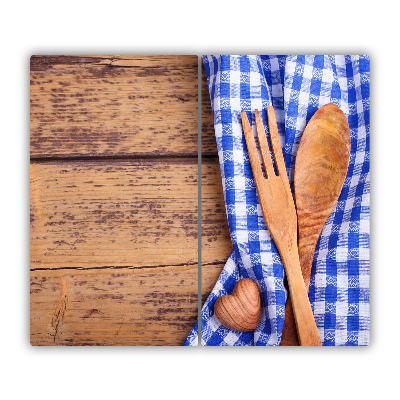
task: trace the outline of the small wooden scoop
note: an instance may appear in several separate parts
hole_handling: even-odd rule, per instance
[[[295,199],[298,221],[299,238],[298,243],[299,257],[304,281],[308,291],[315,248],[321,232],[340,195],[348,169],[350,153],[350,131],[347,119],[344,113],[335,104],[327,104],[320,108],[312,117],[306,127],[302,136],[296,157],[294,177]],[[285,319],[280,346],[298,346],[299,344],[290,295],[285,308]]]

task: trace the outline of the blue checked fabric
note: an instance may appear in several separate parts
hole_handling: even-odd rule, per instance
[[[326,346],[356,346],[369,344],[370,313],[369,266],[370,198],[369,153],[370,110],[369,58],[365,56],[298,56],[256,56],[203,56],[213,113],[216,138],[227,214],[233,250],[214,288],[203,306],[201,317],[201,343],[206,346],[279,345],[284,321],[284,313],[287,294],[284,283],[284,271],[279,254],[264,222],[256,191],[242,128],[240,113],[246,111],[255,134],[254,109],[262,110],[263,123],[267,128],[266,106],[274,107],[287,170],[292,188],[295,158],[300,139],[308,121],[321,106],[333,102],[347,115],[351,133],[351,152],[348,173],[338,202],[327,221],[317,244],[312,269],[309,296],[322,344]],[[245,277],[254,280],[260,289],[263,307],[258,327],[254,332],[243,333],[229,330],[218,322],[213,311],[215,301],[222,295],[231,294],[238,280]],[[183,345],[198,345],[198,324],[197,322]]]

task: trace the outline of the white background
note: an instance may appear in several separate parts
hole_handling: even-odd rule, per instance
[[[338,1],[276,1],[272,2],[164,1],[64,1],[39,1],[2,2],[0,32],[2,48],[0,65],[1,159],[1,240],[0,341],[1,351],[0,396],[5,399],[30,399],[211,398],[282,399],[299,398],[344,399],[369,397],[391,398],[398,393],[399,317],[397,302],[400,262],[398,194],[400,63],[398,47],[399,22],[392,2]],[[143,348],[127,347],[111,348],[46,348],[30,347],[29,339],[29,57],[34,54],[206,54],[220,54],[369,54],[371,62],[371,345],[366,348]]]

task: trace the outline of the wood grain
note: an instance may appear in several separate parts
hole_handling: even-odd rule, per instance
[[[96,162],[32,163],[31,168],[31,289],[31,340],[33,344],[84,344],[91,343],[112,345],[181,344],[197,317],[197,234],[197,163],[164,162],[151,161],[129,162]],[[85,316],[92,310],[98,310],[90,328]],[[43,288],[37,292],[38,278]],[[126,329],[117,335],[117,327]],[[68,281],[68,289],[62,289]],[[63,293],[68,293],[68,302]],[[68,313],[59,311],[67,308]],[[70,288],[80,288],[76,292]]]
[[[31,84],[30,88],[31,106],[31,157],[50,158],[58,157],[131,156],[187,155],[197,156],[197,146],[198,60],[197,56],[132,56],[128,57],[114,56],[80,57],[66,56],[32,56],[31,61]]]
[[[39,268],[89,268],[111,266],[153,267],[160,265],[176,265],[197,264],[197,241],[198,231],[197,208],[197,160],[191,162],[142,160],[142,161],[97,162],[31,163],[31,268],[35,270]]]
[[[217,150],[212,110],[206,75],[203,67],[202,70],[201,93],[201,123],[202,135],[201,139],[202,143],[202,156],[205,157],[213,156],[216,157],[218,153]]]
[[[196,56],[32,56],[31,62],[31,345],[181,345],[192,327],[198,315],[198,267],[197,122],[197,78],[198,64]]]
[[[163,267],[136,269],[119,268],[115,269],[109,268],[98,270],[56,270],[31,272],[31,343],[37,345],[181,345],[196,320],[198,299],[197,288],[197,264],[184,267]]]

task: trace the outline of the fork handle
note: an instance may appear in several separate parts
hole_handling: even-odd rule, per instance
[[[289,285],[289,289],[297,330],[300,346],[321,346],[321,342],[308,296],[307,290],[303,279],[298,254],[297,247],[289,246],[288,248],[281,252],[281,255],[287,276]]]

